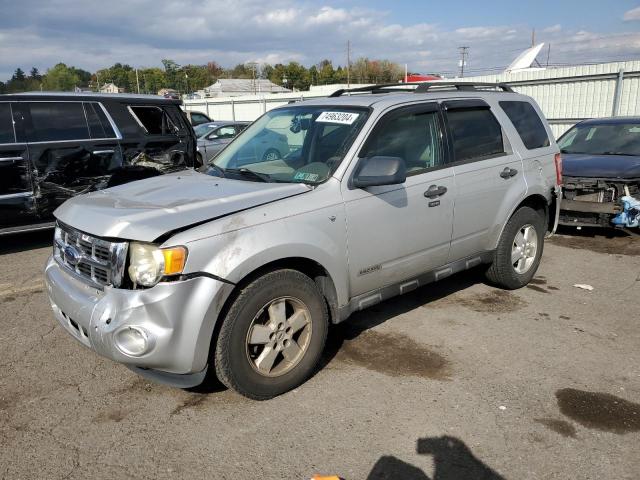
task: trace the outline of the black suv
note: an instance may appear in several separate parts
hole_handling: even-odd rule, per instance
[[[0,95],[0,235],[15,232],[52,227],[52,212],[67,199],[76,195],[194,166],[196,147],[195,135],[189,121],[180,107],[181,101],[141,95],[119,95],[52,93],[29,93],[13,95]]]

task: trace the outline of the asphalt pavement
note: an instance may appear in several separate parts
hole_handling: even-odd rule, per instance
[[[502,291],[485,284],[480,270],[463,273],[360,312],[332,330],[323,364],[311,381],[271,401],[255,402],[218,387],[204,394],[153,384],[86,349],[55,324],[42,283],[42,268],[51,250],[51,232],[0,238],[0,479],[172,478],[255,479],[308,479],[314,474],[334,474],[346,479],[451,480],[456,479],[637,479],[640,475],[640,237],[569,231],[546,242],[543,262],[532,284],[518,291]],[[592,285],[593,291],[576,288],[574,284]]]

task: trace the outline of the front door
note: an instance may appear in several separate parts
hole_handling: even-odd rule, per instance
[[[0,102],[0,229],[17,225],[33,223],[36,216],[34,207],[27,145],[24,141],[22,130],[22,119],[19,112],[13,108],[13,104],[9,102]]]
[[[407,181],[400,185],[382,186],[359,189],[349,187],[347,177],[343,182],[343,195],[346,210],[351,297],[405,280],[438,267],[446,263],[450,246],[455,189],[452,168],[448,167],[442,140],[442,126],[437,104],[431,103],[397,109],[387,114],[377,123],[358,157],[386,156],[401,157],[407,166]]]

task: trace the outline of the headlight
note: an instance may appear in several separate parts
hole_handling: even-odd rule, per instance
[[[130,265],[128,269],[129,275],[134,284],[149,287],[154,286],[164,275],[173,275],[181,273],[184,267],[187,256],[187,249],[183,247],[160,248],[151,244],[132,242],[129,248],[130,256]]]

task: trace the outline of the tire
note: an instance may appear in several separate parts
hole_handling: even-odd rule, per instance
[[[328,313],[325,300],[313,280],[298,271],[288,269],[272,271],[253,281],[241,290],[224,319],[215,343],[214,363],[217,377],[224,385],[249,398],[257,400],[266,400],[286,392],[300,385],[312,375],[319,361],[325,345],[328,328]],[[283,328],[277,328],[282,322]]]
[[[195,167],[196,169],[202,167],[204,164],[202,155],[198,152],[197,154],[196,152],[196,162]]]
[[[281,154],[278,150],[274,148],[269,148],[263,155],[262,161],[271,161],[275,160],[280,159],[282,158]]]
[[[538,268],[543,251],[546,226],[543,216],[535,210],[529,207],[520,207],[508,221],[503,231],[494,254],[493,261],[486,273],[487,280],[500,287],[511,290],[521,288],[528,284],[535,274]],[[531,251],[531,245],[535,239],[535,252]],[[518,261],[511,261],[521,255]],[[522,242],[525,234],[528,238]]]

